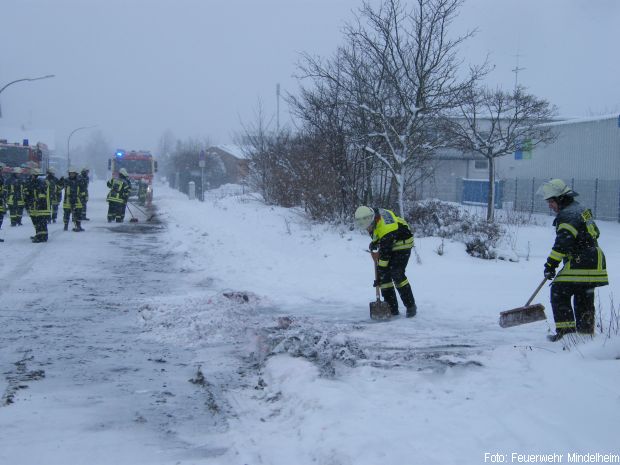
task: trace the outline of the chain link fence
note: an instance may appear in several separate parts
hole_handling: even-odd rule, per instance
[[[580,196],[576,199],[583,205],[590,208],[595,218],[603,220],[620,222],[620,180],[580,179],[563,179]],[[549,209],[546,201],[536,193],[538,189],[549,178],[516,178],[503,180],[502,193],[502,204],[503,208],[532,213],[547,213]]]

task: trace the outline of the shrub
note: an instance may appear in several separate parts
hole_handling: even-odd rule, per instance
[[[466,245],[466,252],[475,257],[486,259],[492,259],[496,258],[495,248],[503,232],[500,224],[487,222],[485,218],[472,214],[457,204],[433,200],[414,203],[407,215],[409,223],[418,237],[436,236],[462,242]]]

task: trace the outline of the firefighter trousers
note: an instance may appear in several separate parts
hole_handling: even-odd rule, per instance
[[[595,315],[594,292],[595,287],[579,283],[572,283],[562,282],[560,283],[553,283],[551,287],[551,302],[557,333],[565,333],[578,332],[588,334],[594,334],[595,324]]]
[[[413,295],[411,286],[405,274],[405,271],[411,254],[411,250],[393,251],[387,267],[378,267],[379,280],[381,288],[381,293],[384,299],[390,306],[393,314],[398,314],[398,303],[395,288],[397,289],[404,306],[408,309],[415,308],[415,300]]]

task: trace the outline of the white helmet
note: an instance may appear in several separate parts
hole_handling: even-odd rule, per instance
[[[128,177],[128,173],[126,169],[125,168],[121,168],[119,171],[119,174],[125,177]]]
[[[71,173],[76,173],[77,175],[78,171],[75,167],[70,167],[68,170],[69,175]]]
[[[54,175],[56,172],[55,168],[50,166],[50,167],[47,168],[47,173]]]
[[[560,197],[564,195],[573,196],[578,195],[574,191],[567,186],[563,180],[559,179],[552,179],[544,183],[538,190],[536,194],[542,195],[545,200]]]
[[[365,206],[361,206],[356,209],[354,217],[355,217],[355,222],[358,228],[362,229],[366,229],[373,223],[375,214],[373,209],[369,207]]]

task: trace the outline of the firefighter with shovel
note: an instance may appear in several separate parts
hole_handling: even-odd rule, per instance
[[[389,305],[392,315],[399,315],[396,288],[406,309],[406,314],[408,318],[416,315],[417,309],[410,284],[405,274],[405,270],[409,260],[414,241],[412,233],[406,221],[389,210],[364,206],[359,206],[355,213],[355,223],[361,229],[365,229],[370,235],[372,239],[369,247],[371,252],[376,260],[376,271],[377,279],[374,287],[380,287],[383,298]],[[376,255],[373,251],[379,251]]]
[[[595,327],[595,315],[594,292],[595,287],[608,285],[608,277],[605,257],[598,243],[600,232],[593,218],[592,212],[578,203],[574,198],[579,195],[571,189],[560,179],[552,179],[542,185],[538,191],[548,203],[549,207],[556,215],[553,225],[556,231],[555,242],[544,266],[544,276],[549,280],[553,280],[550,298],[557,332],[548,339],[555,342],[565,335],[576,332],[593,336]],[[561,261],[564,267],[556,274],[556,270]]]

